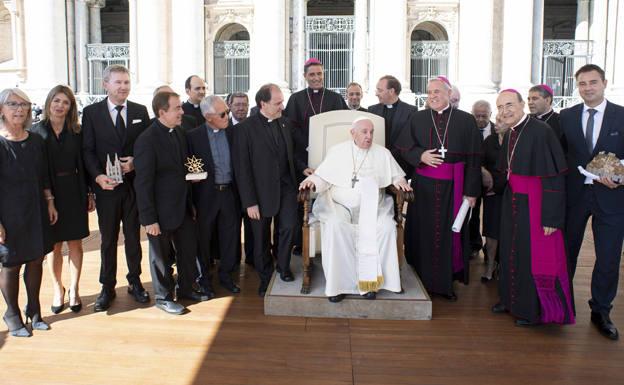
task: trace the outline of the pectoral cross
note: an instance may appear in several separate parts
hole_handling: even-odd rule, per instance
[[[442,159],[446,158],[445,157],[446,152],[448,151],[444,146],[443,144],[439,150],[438,148],[438,151],[441,155]]]
[[[355,183],[359,181],[359,179],[357,179],[357,175],[355,174],[353,174],[353,178],[351,180],[352,184],[352,188],[354,188],[355,184]]]

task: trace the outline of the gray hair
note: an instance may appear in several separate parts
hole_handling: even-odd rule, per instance
[[[374,122],[369,118],[365,116],[359,116],[361,117],[357,117],[352,123],[351,125],[351,129],[352,131],[357,124],[358,123],[362,121],[369,121],[374,128]]]
[[[428,80],[428,84],[432,83],[433,82],[439,82],[443,85],[444,89],[448,91],[452,90],[452,88],[448,83],[441,79],[437,77],[435,77]]]
[[[492,111],[491,106],[489,102],[485,100],[479,100],[475,102],[472,107],[472,111],[473,111],[478,108],[487,108],[490,114]]]
[[[203,116],[204,116],[208,113],[212,113],[216,112],[214,107],[218,100],[223,102],[222,98],[216,95],[209,95],[204,98],[200,103],[200,108]]]
[[[127,67],[124,66],[119,64],[113,64],[106,67],[103,72],[102,78],[104,82],[108,82],[110,80],[110,76],[112,72],[125,73],[129,75],[130,75],[130,72]]]
[[[17,88],[8,88],[0,91],[0,110],[6,104],[10,96],[15,96],[27,102],[27,103],[31,103],[30,98],[21,89]],[[26,120],[24,124],[24,129],[30,128],[32,121],[32,104],[28,109]],[[4,125],[4,121],[5,119],[3,115],[1,118],[2,125]]]

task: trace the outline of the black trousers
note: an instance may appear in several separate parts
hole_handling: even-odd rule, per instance
[[[242,214],[242,221],[244,225],[244,242],[245,262],[249,262],[253,264],[254,253],[253,252],[253,233],[251,227],[251,221],[247,215],[248,214]]]
[[[166,300],[173,300],[176,283],[173,278],[173,263],[176,262],[177,274],[177,285],[180,293],[190,293],[194,282],[198,275],[197,267],[195,263],[197,251],[197,244],[195,224],[188,214],[179,227],[172,230],[161,230],[161,234],[157,236],[148,235],[150,270],[152,278],[155,299]],[[175,261],[170,257],[175,254]],[[172,245],[174,249],[172,254]]]
[[[280,270],[283,271],[289,270],[294,235],[297,228],[297,194],[296,189],[292,188],[281,193],[280,200],[280,209],[276,216],[276,229],[273,230],[277,232],[277,263]],[[261,217],[261,220],[250,220],[253,236],[254,243],[253,247],[254,251],[254,265],[259,275],[262,284],[268,284],[273,272],[273,267],[270,248],[271,248],[271,217]]]
[[[471,251],[481,250],[483,246],[483,242],[480,229],[481,229],[481,220],[480,216],[482,197],[477,197],[476,203],[474,208],[472,209],[469,224],[469,231]]]
[[[591,287],[591,297],[589,304],[592,311],[608,315],[612,307],[612,303],[617,293],[622,247],[624,236],[624,214],[605,213],[596,202],[593,186],[587,185],[584,189],[582,198],[577,205],[567,207],[566,228],[565,232],[568,255],[568,264],[571,282],[574,276],[587,222],[591,215],[596,258],[592,274]]]
[[[235,269],[240,257],[240,211],[236,204],[234,195],[232,189],[227,189],[222,191],[216,191],[215,198],[211,203],[210,209],[205,212],[200,211],[197,213],[200,244],[201,249],[209,248],[214,242],[213,236],[217,235],[219,248],[218,253],[220,257],[218,271],[220,282],[229,283],[232,281],[231,274]],[[200,284],[206,287],[211,287],[210,264],[210,260],[206,257],[206,253],[200,253],[199,264],[201,273]]]
[[[117,263],[117,244],[121,221],[123,224],[124,244],[126,260],[128,268],[127,280],[131,285],[140,281],[142,252],[140,242],[140,226],[135,192],[130,182],[125,182],[122,186],[116,188],[121,189],[112,194],[106,193],[99,193],[96,197],[97,202],[96,206],[98,217],[98,222],[101,238],[101,256],[100,283],[108,289],[113,289],[116,285]]]

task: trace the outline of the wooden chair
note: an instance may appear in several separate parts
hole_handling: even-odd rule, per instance
[[[350,129],[354,120],[359,117],[369,117],[374,125],[374,143],[384,146],[385,142],[385,125],[383,117],[366,112],[358,111],[342,110],[340,111],[331,111],[313,116],[310,120],[308,156],[308,167],[317,168],[331,147],[351,138]],[[310,245],[317,240],[310,239],[310,224],[311,200],[314,192],[307,189],[299,192],[298,199],[304,209],[302,230],[303,234],[302,245],[303,281],[301,289],[301,294],[309,294],[311,286],[311,276]],[[405,202],[413,201],[413,192],[406,193],[397,189],[392,185],[385,190],[394,197],[395,220],[397,224],[397,248],[399,260],[399,265],[404,255],[403,248],[404,231],[403,224],[403,208]]]

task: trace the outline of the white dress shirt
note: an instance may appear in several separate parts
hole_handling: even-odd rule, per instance
[[[113,124],[114,125],[115,125],[117,117],[118,112],[115,107],[118,105],[113,104],[109,98],[107,98],[107,103],[109,111]],[[122,104],[124,107],[121,111],[121,115],[123,120],[126,127],[127,128],[128,127],[127,116],[127,100]]]
[[[605,98],[599,105],[592,108],[597,111],[594,114],[594,123],[593,130],[592,147],[595,147],[600,134],[602,124],[607,103]],[[588,111],[591,107],[590,107],[585,104],[583,106],[582,121],[582,125],[583,135],[584,139],[587,127],[587,123],[590,115]],[[593,184],[593,181],[589,178],[585,178],[585,184]]]

